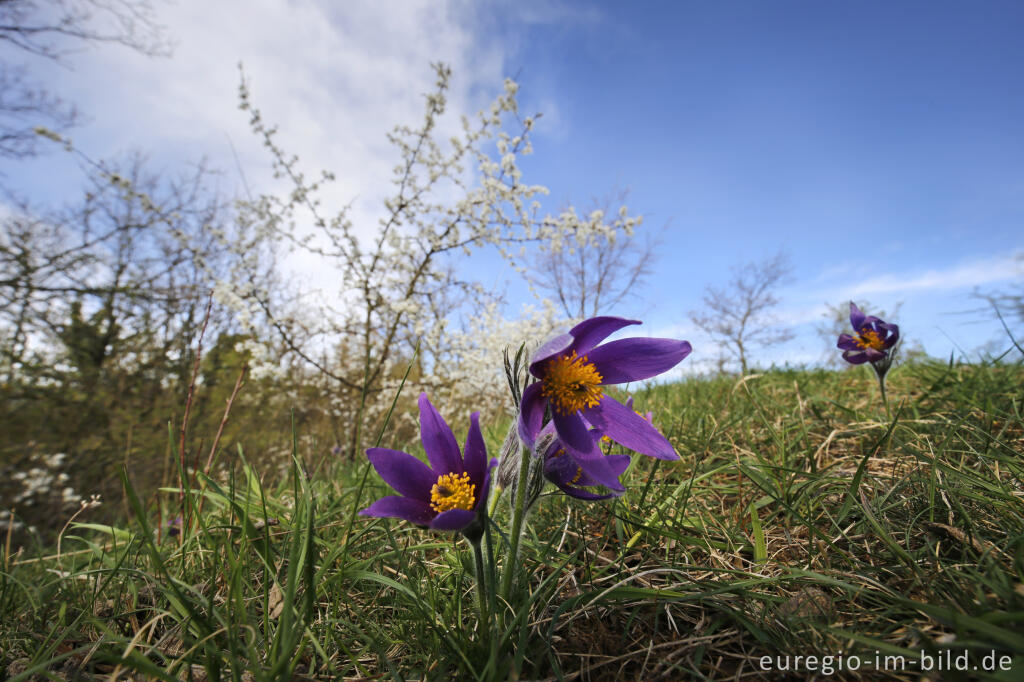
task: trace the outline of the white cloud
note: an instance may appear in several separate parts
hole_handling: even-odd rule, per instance
[[[906,273],[902,275],[885,275],[866,280],[849,289],[849,296],[857,297],[881,293],[896,293],[923,291],[940,291],[960,289],[991,284],[1016,278],[1024,274],[1024,252],[1012,253],[964,262],[944,269],[931,269],[921,272]]]
[[[896,303],[901,303],[898,318],[889,320],[899,323],[906,339],[938,357],[946,357],[953,348],[974,349],[1002,331],[987,315],[955,313],[978,308],[979,303],[971,298],[973,288],[995,288],[1024,276],[1024,252],[1017,251],[969,259],[941,268],[922,268],[876,276],[858,270],[856,279],[851,277],[851,269],[842,263],[827,266],[808,283],[798,282],[778,292],[783,304],[772,312],[773,320],[795,332],[795,338],[784,344],[752,348],[750,352],[751,367],[816,364],[834,350],[834,343],[823,338],[817,327],[830,319],[834,305],[843,305],[851,299],[879,304],[890,313]],[[688,319],[677,318],[670,320],[657,319],[650,336],[688,339],[693,345],[693,354],[666,376],[676,378],[715,371],[719,354],[727,354],[721,344],[693,326]]]
[[[777,318],[790,325],[796,325],[822,322],[832,306],[850,300],[875,299],[882,296],[890,300],[908,300],[934,293],[949,294],[1014,280],[1024,276],[1024,253],[1019,251],[967,260],[942,268],[917,269],[875,276],[865,276],[862,271],[853,284],[848,269],[842,264],[827,267],[814,281],[815,286],[809,291],[805,286],[791,287],[782,293],[782,299],[793,303],[779,309]]]
[[[152,169],[173,172],[183,164],[203,158],[224,173],[221,189],[243,194],[243,179],[253,193],[290,191],[291,185],[272,177],[271,156],[249,129],[249,114],[238,109],[239,63],[243,63],[253,102],[267,123],[278,127],[277,144],[300,159],[299,169],[311,180],[323,170],[334,171],[337,180],[323,187],[321,213],[329,218],[346,207],[359,236],[375,234],[399,155],[386,138],[395,125],[420,126],[425,108],[423,95],[435,89],[435,75],[430,63],[441,61],[453,68],[447,111],[436,132],[444,140],[461,130],[460,117],[486,107],[503,86],[504,50],[501,42],[480,32],[474,6],[457,0],[409,0],[394,4],[366,0],[338,3],[327,0],[221,0],[205,3],[186,1],[158,6],[158,18],[176,43],[172,58],[148,58],[116,45],[99,45],[73,56],[74,71],[43,62],[33,62],[34,76],[86,113],[86,124],[70,132],[78,147],[96,159],[110,158],[140,148],[152,159]],[[325,292],[337,290],[335,272],[307,256],[295,254],[286,262],[295,275]]]
[[[205,156],[233,180],[228,184],[241,189],[231,148],[233,144],[253,192],[278,188],[270,174],[270,158],[248,127],[248,114],[237,109],[238,63],[243,62],[254,102],[268,122],[279,126],[278,142],[287,152],[297,154],[307,177],[315,177],[322,168],[334,171],[338,179],[323,196],[328,215],[351,203],[356,227],[365,233],[374,231],[382,197],[390,191],[391,172],[398,158],[385,136],[395,124],[419,125],[423,115],[423,95],[434,88],[431,62],[443,61],[454,69],[447,124],[454,133],[460,113],[473,113],[501,89],[504,76],[502,46],[476,33],[471,8],[459,2],[410,1],[401,3],[256,0],[219,0],[213,3],[182,2],[159,7],[159,19],[177,43],[172,59],[150,59],[116,46],[101,46],[75,56],[73,72],[43,64],[37,67],[50,88],[78,105],[91,122],[71,134],[88,154],[101,158],[136,148],[148,150],[159,163],[171,165]]]

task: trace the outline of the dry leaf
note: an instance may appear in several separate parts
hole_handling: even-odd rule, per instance
[[[279,618],[284,608],[283,597],[279,584],[275,582],[272,586],[269,595],[268,603],[269,609],[269,614],[271,618],[275,619]]]

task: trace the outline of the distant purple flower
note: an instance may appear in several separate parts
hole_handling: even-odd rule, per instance
[[[853,335],[844,333],[838,337],[837,347],[843,350],[843,358],[852,364],[875,363],[886,358],[889,350],[894,346],[899,339],[899,325],[887,323],[874,316],[867,316],[851,301],[850,306],[850,321],[855,333]]]
[[[423,393],[419,399],[421,440],[430,465],[407,453],[383,448],[371,448],[367,450],[368,459],[381,477],[401,495],[383,497],[358,513],[364,516],[399,518],[436,530],[463,531],[476,520],[478,512],[484,509],[490,483],[491,469],[496,463],[496,459],[488,463],[486,448],[479,425],[478,414],[473,412],[464,450],[464,459],[450,428]]]
[[[570,331],[549,341],[534,353],[529,370],[538,380],[524,390],[520,408],[519,432],[523,441],[532,447],[543,425],[545,414],[549,408],[559,440],[573,452],[576,460],[595,481],[614,490],[622,490],[618,477],[591,437],[590,426],[628,449],[660,459],[675,460],[678,456],[669,442],[644,418],[604,393],[603,386],[642,380],[663,373],[683,360],[693,350],[688,342],[653,338],[628,338],[597,345],[620,328],[640,322],[616,317],[596,317],[581,322]]]

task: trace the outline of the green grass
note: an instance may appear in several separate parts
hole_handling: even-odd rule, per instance
[[[1019,364],[936,365],[899,367],[888,379],[891,414],[885,414],[870,372],[797,371],[661,385],[636,392],[636,409],[649,411],[683,458],[670,464],[637,456],[625,478],[629,492],[615,501],[585,503],[545,492],[529,517],[511,609],[501,611],[492,640],[479,634],[472,555],[464,542],[402,523],[354,516],[387,488],[364,463],[308,481],[298,465],[289,483],[263,490],[256,471],[238,464],[236,477],[192,491],[187,518],[197,520],[182,536],[168,537],[132,493],[128,497],[135,517],[118,528],[73,524],[62,538],[60,555],[0,555],[0,676],[92,679],[118,672],[156,679],[507,679],[777,679],[759,665],[763,656],[827,655],[862,663],[858,675],[876,677],[875,656],[905,656],[906,670],[884,673],[894,679],[917,680],[921,655],[969,653],[972,666],[992,651],[1013,661],[1002,679],[1019,679],[1024,667],[1024,371]],[[499,559],[508,505],[502,504],[492,536]],[[504,429],[495,423],[487,437],[496,454]],[[960,675],[966,679],[999,675],[978,670]]]

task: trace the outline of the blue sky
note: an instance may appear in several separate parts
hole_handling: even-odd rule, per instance
[[[149,59],[109,45],[72,56],[74,71],[32,61],[33,72],[92,118],[71,136],[96,158],[141,147],[160,168],[204,156],[225,170],[225,189],[240,186],[230,148],[233,143],[251,185],[273,187],[263,155],[236,106],[237,62],[244,61],[257,103],[281,126],[281,142],[315,168],[333,168],[340,176],[332,200],[353,206],[356,218],[372,225],[395,158],[383,136],[392,124],[418,122],[421,94],[432,84],[429,61],[444,60],[453,66],[452,109],[470,112],[491,98],[507,74],[520,81],[522,109],[543,112],[535,137],[536,154],[520,161],[526,180],[550,187],[549,211],[628,187],[630,209],[644,215],[648,230],[665,226],[663,249],[642,298],[613,312],[644,317],[647,333],[682,336],[694,342],[694,362],[705,362],[716,353],[687,319],[706,285],[726,282],[730,266],[787,250],[794,265],[794,282],[783,290],[779,316],[797,326],[796,340],[758,355],[760,361],[816,362],[827,349],[812,329],[826,305],[856,298],[890,310],[900,301],[903,334],[936,356],[975,349],[998,335],[999,324],[959,312],[979,306],[969,292],[1018,286],[1024,276],[1024,91],[1024,5],[1017,2],[664,2],[660,3],[466,2],[345,3],[224,0],[214,6],[184,1],[156,8],[178,46],[172,59]],[[67,157],[55,152],[33,162],[4,163],[0,170],[39,200],[73,196],[78,171]],[[512,275],[487,282],[506,289],[513,306],[528,296]],[[492,273],[491,260],[479,257],[470,267]]]

